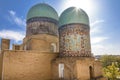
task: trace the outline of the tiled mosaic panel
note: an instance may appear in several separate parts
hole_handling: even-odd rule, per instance
[[[27,36],[32,35],[41,34],[45,33],[46,34],[56,35],[57,37],[58,33],[58,26],[55,24],[51,22],[43,21],[36,21],[34,22],[28,23],[27,26],[27,30],[26,34]]]
[[[59,43],[60,47],[60,55],[63,56],[91,56],[91,48],[90,41],[89,28],[88,26],[77,24],[73,24],[75,25],[68,25],[60,28],[59,30],[60,44]]]

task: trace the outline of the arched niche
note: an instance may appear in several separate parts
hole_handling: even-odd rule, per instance
[[[90,80],[92,80],[94,77],[94,71],[92,66],[89,66],[89,68]]]
[[[51,47],[51,52],[57,52],[57,47],[56,43],[51,43],[50,49]]]

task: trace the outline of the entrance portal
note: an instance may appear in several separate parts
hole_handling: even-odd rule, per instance
[[[59,69],[59,78],[64,78],[64,64],[63,63],[59,63],[59,67],[58,65]]]
[[[90,80],[94,78],[94,75],[92,66],[90,66],[89,69],[90,76]]]

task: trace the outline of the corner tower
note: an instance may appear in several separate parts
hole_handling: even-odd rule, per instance
[[[59,22],[59,35],[60,39],[59,37],[60,47],[59,45],[60,49],[59,49],[60,51],[60,56],[74,56],[89,57],[91,56],[91,51],[90,38],[90,34],[89,19],[87,14],[82,9],[78,9],[74,7],[71,7],[69,8],[64,11],[63,12],[60,17]]]
[[[31,50],[49,51],[57,51],[58,47],[57,48],[58,44],[58,15],[54,8],[53,8],[47,4],[43,3],[39,3],[41,4],[33,5],[35,6],[31,7],[27,14],[26,22],[27,24],[26,32],[26,36],[24,40],[24,49]]]

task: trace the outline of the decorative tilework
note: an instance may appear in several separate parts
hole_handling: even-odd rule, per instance
[[[89,32],[89,26],[84,25],[80,24],[70,24],[72,25],[67,25],[59,28],[59,37],[60,45],[59,43],[60,47],[60,55],[63,56],[91,56],[91,48],[90,41],[89,37],[90,39]]]

